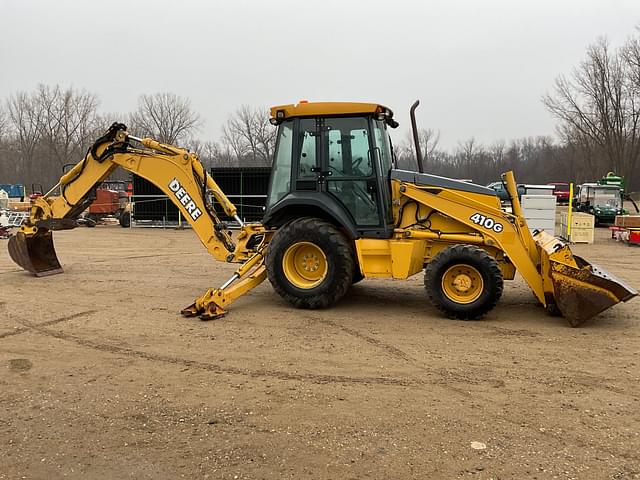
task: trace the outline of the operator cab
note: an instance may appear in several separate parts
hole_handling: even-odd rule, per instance
[[[322,217],[342,225],[352,238],[389,238],[393,232],[393,222],[389,176],[392,166],[392,152],[387,128],[397,126],[390,109],[377,104],[320,102],[316,103],[301,102],[294,105],[279,106],[271,108],[271,123],[278,125],[277,140],[264,221],[265,225],[277,227],[296,217],[308,215]]]

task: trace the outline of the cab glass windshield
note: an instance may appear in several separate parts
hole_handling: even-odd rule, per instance
[[[598,189],[595,191],[594,202],[594,206],[605,206],[615,208],[620,208],[621,206],[620,195],[619,191],[610,189]]]

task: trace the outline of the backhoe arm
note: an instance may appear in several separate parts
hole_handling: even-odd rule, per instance
[[[107,132],[94,143],[83,160],[62,176],[58,184],[43,197],[34,200],[29,218],[9,243],[9,254],[18,265],[38,276],[50,275],[62,272],[53,244],[52,231],[77,227],[76,219],[95,199],[95,187],[119,167],[146,179],[163,191],[179,209],[210,254],[219,261],[242,263],[232,278],[218,289],[210,289],[182,312],[186,316],[199,315],[204,319],[218,318],[226,313],[225,308],[240,296],[261,283],[266,276],[264,265],[264,252],[271,233],[261,224],[246,224],[238,217],[236,208],[206,171],[195,153],[148,138],[138,138],[128,134],[123,124],[114,123]],[[225,223],[219,219],[209,199],[211,193],[227,215],[236,219],[241,227],[235,243]],[[51,196],[59,187],[61,194],[57,197]]]
[[[95,187],[119,167],[131,172],[149,181],[165,193],[192,226],[196,234],[212,256],[221,261],[242,261],[246,259],[246,252],[236,252],[236,247],[226,226],[218,217],[208,198],[208,193],[212,193],[227,215],[234,217],[243,224],[237,216],[237,210],[203,167],[196,154],[180,148],[163,144],[151,139],[139,139],[128,134],[124,125],[114,123],[107,133],[95,142],[83,160],[63,176],[51,192],[34,202],[29,219],[20,231],[28,237],[44,230],[57,230],[75,227],[75,220],[93,201]],[[62,194],[58,197],[49,196],[58,186]],[[132,142],[138,143],[141,147],[133,147]]]

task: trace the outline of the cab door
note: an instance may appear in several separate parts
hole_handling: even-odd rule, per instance
[[[320,142],[321,126],[319,120],[315,118],[302,118],[297,121],[297,139],[295,151],[294,173],[295,185],[294,191],[321,191],[323,177],[322,172],[322,167],[320,159]]]
[[[331,117],[321,118],[321,165],[321,190],[338,201],[349,213],[362,236],[367,237],[387,237],[386,231],[385,210],[381,203],[382,196],[376,164],[378,159],[371,133],[369,117],[359,116],[357,117]]]

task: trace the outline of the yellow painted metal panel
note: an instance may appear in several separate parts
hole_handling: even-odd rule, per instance
[[[432,191],[427,187],[418,187],[412,184],[404,183],[402,194],[418,202],[428,206],[456,220],[472,231],[477,232],[505,252],[516,267],[542,304],[546,306],[542,279],[537,268],[540,261],[538,250],[524,220],[518,217],[510,217],[498,208],[473,199],[468,196],[446,189],[436,189]],[[479,219],[483,222],[488,219],[488,223],[480,224],[474,219]],[[411,236],[415,233],[411,230],[407,230]]]
[[[336,102],[309,102],[303,103],[275,106],[271,108],[271,116],[275,118],[277,111],[284,111],[285,118],[306,116],[327,115],[369,114],[375,113],[377,111],[390,110],[381,105],[374,103]]]
[[[367,278],[385,278],[404,279],[423,270],[427,241],[415,239],[360,239],[355,241],[358,260],[362,274]]]
[[[419,240],[391,240],[390,245],[392,268],[392,275],[394,279],[405,279],[414,274],[418,273],[423,270],[424,264],[424,258],[426,247],[426,242]]]
[[[367,278],[390,278],[392,273],[391,255],[389,241],[384,239],[360,239],[355,241],[358,260],[362,274]]]

